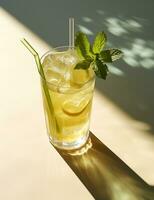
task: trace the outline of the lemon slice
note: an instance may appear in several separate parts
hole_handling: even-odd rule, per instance
[[[76,70],[72,70],[71,78],[71,82],[74,86],[74,84],[82,86],[83,85],[92,78],[94,74],[93,75],[93,70],[91,69],[86,70],[80,69]]]
[[[64,112],[68,114],[75,115],[81,113],[86,107],[90,101],[91,100],[91,96],[90,94],[83,97],[79,96],[78,95],[75,99],[74,97],[71,99],[64,102],[62,107]]]

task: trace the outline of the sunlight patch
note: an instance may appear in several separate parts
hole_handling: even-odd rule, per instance
[[[80,31],[88,35],[93,35],[93,32],[89,29],[86,27],[82,25],[78,25]]]
[[[91,18],[87,17],[82,17],[82,20],[85,22],[89,23],[93,21]]]
[[[124,74],[125,73],[121,70],[117,68],[111,64],[108,66],[110,72],[113,74],[120,76],[123,76]]]

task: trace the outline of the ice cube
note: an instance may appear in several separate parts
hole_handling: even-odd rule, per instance
[[[78,59],[78,58],[75,51],[74,51],[70,49],[70,50],[67,51],[63,57],[63,61],[65,64],[65,65],[69,66],[73,66],[77,63]]]
[[[70,49],[71,50],[68,50],[64,52],[58,52],[54,53],[51,55],[51,59],[54,64],[55,65],[59,67],[61,67],[66,68],[64,67],[70,68],[76,64],[77,62],[77,57],[74,51]]]
[[[65,92],[69,90],[72,90],[72,88],[76,89],[81,87],[93,77],[93,71],[90,67],[88,70],[75,70],[74,68],[76,64],[80,61],[76,51],[70,49],[64,52],[54,52],[51,54],[45,57],[43,64],[45,74],[47,81],[52,82],[50,83],[54,82],[54,84],[57,84],[59,93],[60,92]]]

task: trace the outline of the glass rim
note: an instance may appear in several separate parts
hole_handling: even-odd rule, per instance
[[[41,56],[40,58],[41,62],[45,56],[49,53],[50,53],[54,52],[52,53],[56,52],[55,53],[57,52],[53,50],[55,50],[65,48],[69,48],[76,49],[76,47],[64,45],[62,46],[58,46],[50,49]],[[42,62],[41,63],[42,65]]]
[[[42,55],[40,59],[41,64],[42,66],[43,60],[48,54],[57,53],[56,49],[57,50],[60,49],[64,49],[68,48],[69,50],[69,48],[76,49],[75,47],[71,46],[63,45],[65,46],[61,46],[55,47],[49,50]],[[73,88],[77,90],[83,90],[81,89],[85,87],[83,87],[84,86],[95,79],[95,73],[89,80],[84,83],[83,86],[80,87],[82,88]],[[58,85],[55,84],[48,81],[44,78],[42,76],[40,73],[41,72],[39,72],[41,79],[47,83],[47,84],[52,86],[52,85],[57,87]],[[60,88],[70,88],[67,86],[63,86]],[[61,52],[60,50],[59,52]]]

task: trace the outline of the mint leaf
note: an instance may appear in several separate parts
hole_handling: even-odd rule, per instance
[[[103,32],[99,32],[96,36],[94,41],[93,48],[93,53],[95,54],[99,54],[102,50],[104,47],[107,40],[107,37],[105,33]]]
[[[121,58],[123,56],[123,52],[121,50],[117,49],[110,49],[110,53],[111,55],[112,61],[114,61]]]
[[[112,59],[110,50],[103,50],[105,51],[101,51],[99,55],[100,59],[104,62],[107,63],[105,62],[110,63],[112,62]]]
[[[76,35],[75,44],[78,55],[83,59],[88,59],[92,58],[93,54],[92,56],[91,46],[89,41],[87,37],[84,33],[80,32],[79,31]]]
[[[90,66],[91,61],[84,60],[76,64],[75,69],[88,69]]]
[[[102,61],[97,58],[94,63],[94,71],[97,77],[101,78],[106,79],[108,72],[109,72],[108,69],[107,65],[102,62]]]
[[[106,63],[106,62],[109,63],[110,63],[122,57],[123,55],[122,51],[121,51],[117,49],[108,49],[110,50],[105,50],[100,52],[99,56],[102,61]]]

